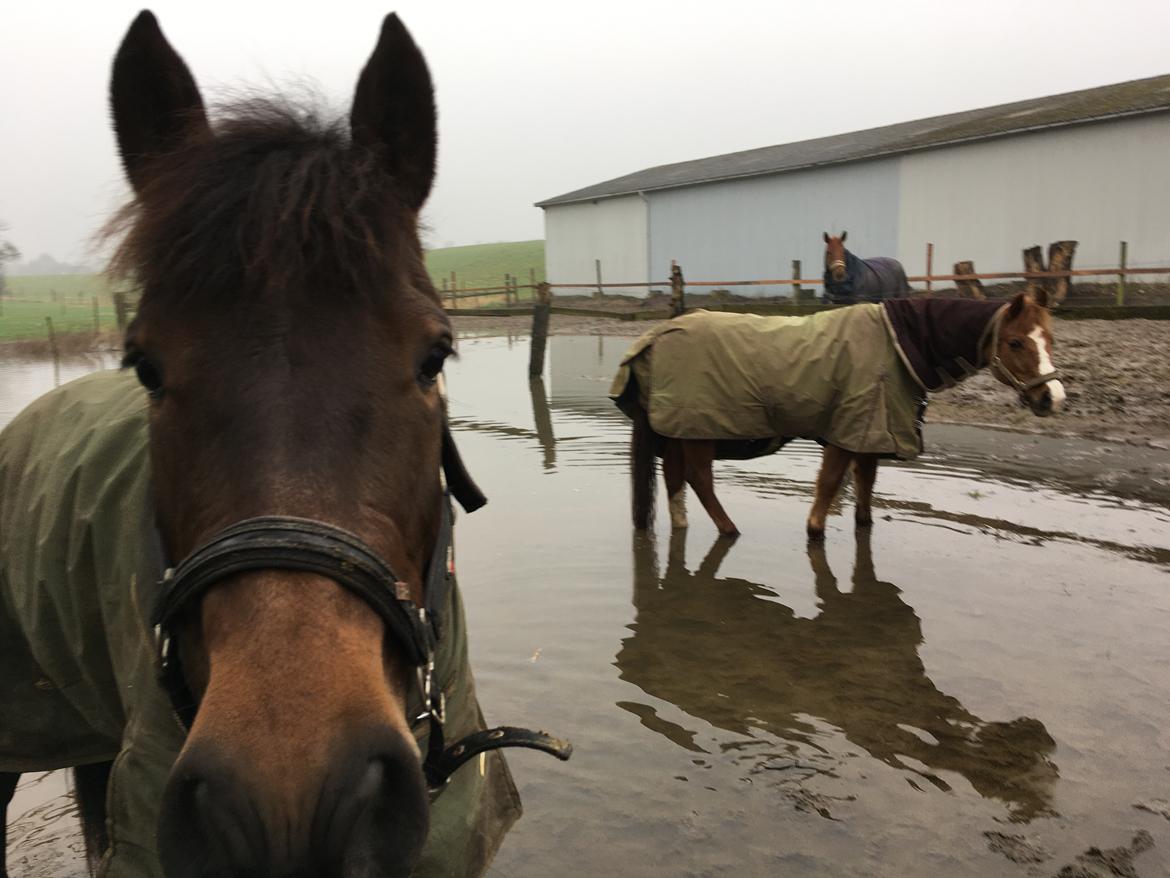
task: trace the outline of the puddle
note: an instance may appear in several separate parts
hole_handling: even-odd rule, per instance
[[[491,500],[486,509],[458,521],[458,556],[480,697],[489,721],[547,728],[572,739],[577,752],[567,765],[521,753],[509,755],[527,810],[504,844],[490,875],[609,874],[632,878],[744,875],[923,876],[1054,875],[1067,863],[1090,869],[1085,851],[1121,849],[1143,831],[1154,844],[1132,847],[1132,869],[1139,877],[1170,874],[1170,820],[1133,804],[1163,799],[1170,782],[1170,644],[1170,507],[1156,499],[1066,482],[1049,466],[1042,481],[939,455],[879,470],[872,536],[855,538],[849,502],[829,520],[826,548],[809,551],[803,529],[820,454],[814,443],[796,443],[772,458],[716,465],[717,489],[744,534],[736,543],[721,542],[694,499],[689,531],[672,537],[660,508],[657,535],[636,537],[628,524],[627,423],[604,397],[627,338],[561,336],[550,339],[550,363],[543,383],[526,381],[527,345],[523,339],[465,339],[450,372],[451,411],[466,463]],[[54,839],[38,856],[59,861],[77,841],[71,829],[28,811],[65,795],[60,784],[48,795],[26,788],[20,812]],[[17,398],[0,363],[0,423]]]

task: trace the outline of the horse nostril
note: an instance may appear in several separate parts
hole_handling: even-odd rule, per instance
[[[1052,406],[1052,396],[1050,390],[1045,389],[1041,395],[1040,402],[1041,407],[1045,409],[1050,409]]]
[[[317,813],[328,821],[319,827],[328,862],[340,865],[339,874],[358,874],[363,867],[374,866],[379,876],[405,876],[410,875],[426,839],[429,827],[429,802],[417,753],[412,746],[395,736],[379,742],[371,758],[367,748],[365,758],[350,759],[338,766],[324,792]]]
[[[209,875],[236,876],[260,874],[266,848],[263,831],[245,793],[235,785],[229,775],[215,770],[215,760],[204,761],[200,754],[188,754],[177,765],[165,790],[158,825],[159,857],[168,878],[194,878]]]

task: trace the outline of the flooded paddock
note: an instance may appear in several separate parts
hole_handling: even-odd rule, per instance
[[[734,543],[721,540],[693,497],[688,531],[672,536],[660,502],[657,533],[639,536],[629,526],[626,419],[604,397],[627,338],[552,337],[545,381],[528,384],[526,339],[464,339],[449,372],[451,413],[466,463],[491,500],[481,512],[458,518],[457,555],[479,693],[488,721],[541,727],[572,739],[577,751],[567,765],[523,752],[509,754],[527,811],[505,842],[490,874],[502,878],[556,875],[679,876],[1054,876],[1070,865],[1077,876],[1170,875],[1170,733],[1166,721],[1170,692],[1170,508],[1154,494],[1079,488],[1053,465],[1061,444],[1048,441],[1044,479],[937,455],[879,470],[872,535],[855,536],[849,498],[829,522],[825,547],[809,549],[803,533],[820,449],[803,441],[768,459],[715,465],[719,497],[745,533]],[[27,778],[19,795],[9,853],[14,875],[81,876],[80,849],[60,774]],[[53,381],[51,363],[18,372],[0,363],[0,423]],[[983,432],[973,444],[1010,446],[1020,437]],[[1068,442],[1081,467],[1092,455]]]

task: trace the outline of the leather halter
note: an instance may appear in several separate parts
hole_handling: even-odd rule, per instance
[[[504,747],[522,747],[540,750],[567,761],[573,745],[540,731],[503,727],[475,732],[447,747],[444,738],[445,704],[442,688],[435,680],[435,651],[443,632],[439,610],[445,605],[454,581],[451,500],[443,496],[439,533],[425,574],[422,607],[413,603],[407,583],[397,576],[389,564],[355,534],[325,522],[285,516],[263,516],[240,521],[216,533],[175,567],[167,570],[161,580],[152,618],[157,640],[160,680],[184,729],[190,728],[199,705],[187,686],[181,667],[175,629],[176,618],[214,584],[232,575],[255,570],[285,570],[311,572],[328,578],[359,596],[383,619],[387,630],[414,667],[423,709],[415,721],[429,720],[429,739],[423,769],[432,797],[438,794],[458,767],[483,752]],[[443,462],[451,491],[469,511],[487,502],[464,468],[445,424]]]
[[[1057,369],[1039,375],[1026,381],[1021,380],[1009,370],[999,355],[999,337],[1002,324],[1006,318],[1008,307],[1006,304],[992,319],[984,335],[989,331],[991,336],[990,343],[991,356],[988,364],[994,373],[1005,381],[1022,396],[1029,390],[1043,385],[1052,380],[1060,380],[1061,372]]]

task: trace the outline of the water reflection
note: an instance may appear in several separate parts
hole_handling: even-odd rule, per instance
[[[956,772],[983,796],[1005,802],[1013,819],[1026,820],[1051,811],[1052,789],[1059,773],[1048,757],[1056,745],[1040,720],[1023,717],[1007,722],[987,721],[971,713],[955,698],[939,690],[927,675],[917,649],[923,642],[921,622],[895,585],[876,578],[868,534],[858,535],[851,591],[842,592],[820,545],[807,552],[820,609],[815,618],[799,618],[762,584],[716,574],[733,543],[719,539],[693,573],[685,565],[685,533],[672,535],[666,571],[660,574],[654,537],[634,538],[634,600],[636,619],[616,658],[621,678],[720,729],[757,738],[762,730],[788,744],[790,753],[813,753],[812,763],[835,759],[817,739],[824,732],[804,717],[823,720],[878,760],[947,791],[951,788],[938,772]],[[648,727],[688,750],[697,750],[696,733],[656,716],[649,706],[622,703]]]
[[[543,453],[543,465],[545,470],[555,470],[556,460],[556,446],[551,413],[543,379],[538,377],[529,379],[529,386],[533,412],[534,423],[538,441]]]

